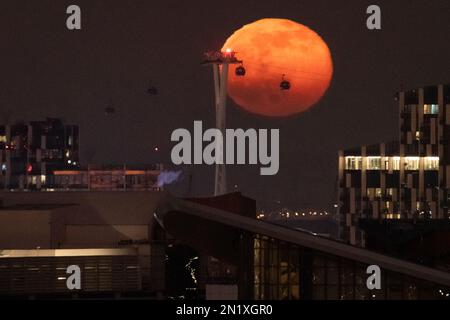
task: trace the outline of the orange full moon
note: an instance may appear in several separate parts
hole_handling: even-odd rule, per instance
[[[236,57],[241,60],[246,71],[245,76],[237,76],[234,71],[239,65],[231,65],[228,81],[228,91],[231,98],[241,107],[250,112],[267,116],[281,117],[303,112],[317,103],[328,89],[333,73],[333,64],[329,48],[322,38],[315,32],[303,25],[290,20],[269,18],[260,20],[244,26],[229,37],[223,46],[222,51],[230,49],[236,52]],[[291,84],[290,90],[281,90],[280,85],[283,78]]]

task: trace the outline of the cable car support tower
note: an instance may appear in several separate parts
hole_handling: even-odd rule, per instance
[[[225,124],[226,117],[227,87],[229,68],[229,64],[240,64],[235,70],[236,76],[245,76],[246,70],[243,65],[243,62],[236,58],[236,53],[230,49],[226,49],[225,51],[213,51],[204,53],[205,59],[201,65],[211,65],[213,69],[214,82],[215,88],[216,129],[219,129],[222,134],[223,139],[216,139],[215,142],[217,143],[216,148],[217,153],[216,155],[215,184],[214,195],[217,196],[222,195],[227,193],[225,158],[223,141],[225,140],[226,127]],[[283,74],[280,84],[280,90],[285,91],[290,90],[292,84],[284,77],[287,75]]]
[[[222,134],[223,140],[218,139],[214,140],[218,143],[216,150],[218,152],[216,155],[216,159],[222,159],[222,161],[216,161],[215,176],[215,182],[214,195],[217,196],[222,195],[227,193],[227,187],[224,148],[223,142],[225,137],[226,125],[226,117],[227,87],[229,68],[229,64],[243,64],[235,56],[235,52],[229,49],[223,52],[217,51],[209,52],[205,53],[205,60],[201,65],[211,65],[213,69],[215,95],[216,127]],[[244,70],[244,75],[246,70],[241,67],[236,68],[236,74],[238,75],[239,70]]]

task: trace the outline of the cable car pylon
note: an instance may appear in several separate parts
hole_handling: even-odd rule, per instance
[[[226,124],[226,117],[227,87],[229,68],[229,64],[240,64],[241,66],[236,69],[236,76],[238,72],[245,76],[245,70],[242,66],[242,61],[238,60],[235,55],[237,53],[228,48],[224,51],[218,51],[206,52],[204,55],[205,59],[201,65],[212,65],[215,88],[216,128],[220,130],[224,138],[225,136]],[[216,157],[218,159],[222,159],[222,161],[216,161],[215,176],[215,182],[214,195],[217,196],[222,195],[227,193],[225,160],[223,143],[220,143],[215,150],[217,150]]]

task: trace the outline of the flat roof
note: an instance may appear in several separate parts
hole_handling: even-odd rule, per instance
[[[64,207],[78,205],[76,204],[51,204],[40,203],[36,204],[15,204],[7,206],[0,206],[0,213],[3,211],[46,211],[60,208]]]
[[[42,249],[20,250],[0,250],[0,258],[19,258],[42,257],[70,257],[93,256],[124,256],[137,255],[138,253],[136,248],[94,248],[92,249]]]

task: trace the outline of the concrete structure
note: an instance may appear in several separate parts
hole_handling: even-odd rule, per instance
[[[98,296],[99,292],[109,294],[109,298],[119,297],[128,294],[134,294],[145,290],[142,275],[145,275],[145,270],[141,270],[143,254],[136,248],[127,248],[123,249],[116,248],[112,249],[70,249],[42,250],[38,249],[30,250],[0,250],[0,296],[30,296],[34,294],[54,296],[71,294],[67,287],[67,281],[68,275],[66,271],[69,265],[75,265],[80,267],[80,280],[82,287],[82,297],[90,293],[94,293]],[[74,295],[80,294],[80,291],[74,291]]]
[[[161,234],[154,230],[160,227],[153,220],[153,212],[164,194],[163,192],[117,191],[113,192],[101,191],[82,191],[78,192],[10,192],[0,193],[1,206],[0,211],[0,262],[6,262],[7,258],[28,263],[29,258],[23,256],[23,250],[28,250],[27,255],[42,256],[49,258],[56,254],[64,264],[77,259],[82,263],[91,255],[85,252],[91,250],[98,260],[100,256],[110,257],[115,256],[120,268],[120,260],[132,261],[140,267],[136,276],[140,276],[129,289],[138,290],[140,294],[155,296],[164,291],[164,249],[166,244],[157,237]],[[27,292],[21,286],[18,290],[7,287],[14,293]],[[5,294],[5,289],[2,290],[0,280],[0,294]],[[116,266],[110,261],[112,271]],[[78,253],[71,249],[82,249]],[[110,252],[103,249],[115,249]],[[111,288],[107,286],[101,292]],[[42,263],[49,261],[44,259]]]
[[[0,249],[29,249],[39,247],[43,249],[82,248],[110,248],[119,247],[122,240],[149,241],[154,222],[152,217],[153,211],[165,193],[159,192],[118,191],[114,192],[100,191],[82,191],[78,192],[14,192],[0,193],[0,197],[2,204],[0,208]]]
[[[340,237],[352,244],[365,245],[364,233],[358,228],[358,220],[365,219],[449,219],[450,183],[450,84],[426,87],[398,93],[397,98],[399,109],[399,141],[369,145],[357,148],[339,151],[339,172],[338,195],[340,226]]]

